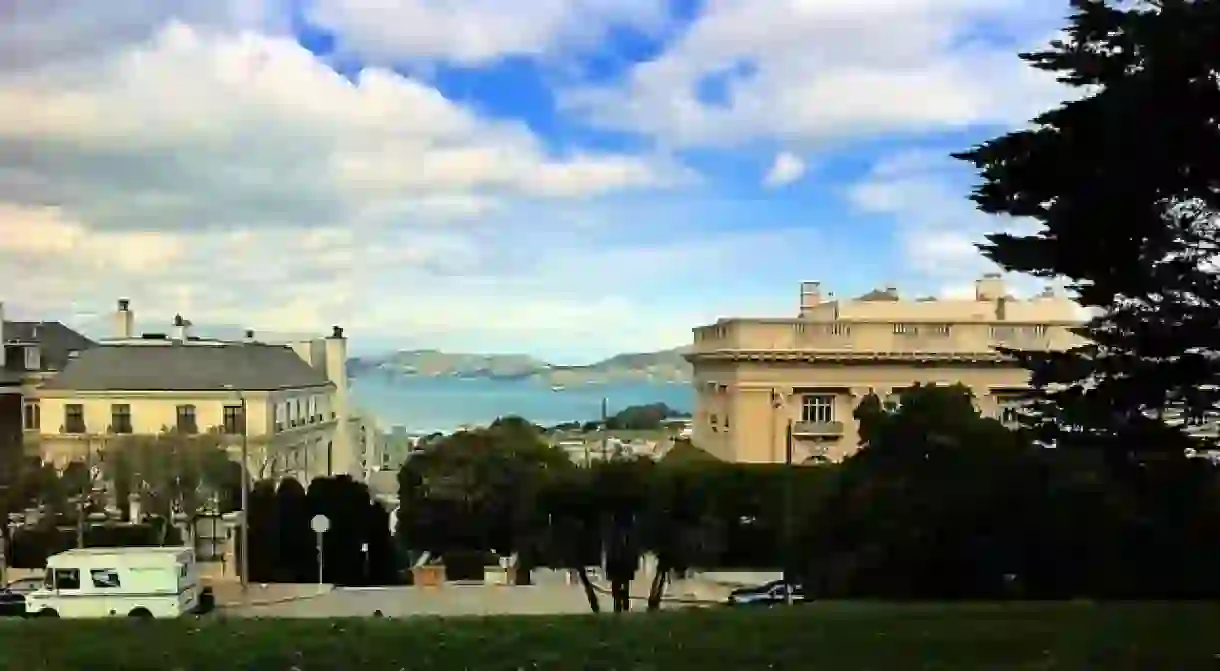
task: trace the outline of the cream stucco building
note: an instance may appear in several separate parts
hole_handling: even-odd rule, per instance
[[[694,329],[694,344],[687,357],[692,362],[697,395],[693,442],[720,459],[741,462],[783,462],[788,421],[793,423],[795,462],[840,460],[857,449],[858,437],[852,410],[869,392],[885,397],[917,383],[963,383],[971,388],[983,413],[1010,420],[1028,382],[1028,373],[995,350],[996,346],[1033,350],[1060,350],[1082,343],[1069,329],[1081,322],[1077,304],[1049,290],[1028,300],[1009,296],[1000,275],[990,274],[978,280],[973,300],[904,299],[893,286],[845,301],[823,296],[818,282],[802,283],[798,316],[763,320],[728,318]]]
[[[73,355],[59,374],[43,383],[36,391],[39,417],[37,448],[44,460],[60,466],[74,460],[88,461],[104,449],[107,442],[125,434],[155,434],[167,431],[187,433],[217,432],[225,436],[236,458],[244,430],[249,449],[252,477],[296,477],[304,482],[321,475],[348,474],[361,478],[361,455],[352,434],[346,367],[347,344],[341,328],[335,327],[331,336],[284,345],[259,342],[251,330],[241,342],[199,338],[191,334],[189,321],[176,316],[172,332],[136,334],[130,302],[122,300],[115,315],[115,337]]]

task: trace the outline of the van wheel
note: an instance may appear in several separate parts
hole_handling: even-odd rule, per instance
[[[37,617],[44,618],[59,618],[59,613],[54,609],[48,608],[42,610],[37,613]]]
[[[142,620],[154,619],[150,611],[142,607],[134,609],[129,613],[129,617]]]

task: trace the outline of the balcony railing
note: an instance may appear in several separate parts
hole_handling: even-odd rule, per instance
[[[793,424],[793,434],[800,436],[841,436],[844,431],[844,426],[842,422],[834,421],[827,422],[797,422]]]
[[[802,320],[731,320],[696,329],[693,349],[696,353],[729,350],[752,351],[801,351],[850,354],[878,352],[920,354],[984,353],[999,347],[1032,350],[1057,350],[1079,345],[1084,341],[1061,325],[1013,323],[958,323],[954,324],[907,322],[818,322]]]

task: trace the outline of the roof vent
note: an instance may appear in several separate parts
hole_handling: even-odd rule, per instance
[[[125,311],[129,310],[130,304],[130,299],[123,298],[118,300],[118,311]]]
[[[180,327],[185,326],[185,320],[180,314],[176,314],[173,321],[173,326]]]
[[[255,331],[252,329],[248,329],[244,331],[244,335],[247,340],[253,340],[255,336]]]
[[[332,338],[344,338],[344,331],[342,327],[337,325],[332,327]]]

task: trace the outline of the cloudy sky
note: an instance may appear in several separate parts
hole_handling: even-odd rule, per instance
[[[1022,65],[1015,53],[1045,43],[1061,25],[1067,3],[1046,0],[113,0],[0,0],[0,293],[10,318],[44,318],[86,325],[129,296],[144,330],[162,330],[176,311],[197,322],[296,332],[345,325],[358,351],[394,346],[533,353],[566,362],[683,344],[694,325],[725,315],[791,315],[800,279],[815,279],[842,296],[894,282],[910,293],[957,293],[987,267],[970,244],[1005,224],[975,213],[965,197],[975,176],[946,154],[1020,124],[1066,95],[1054,82]]]

